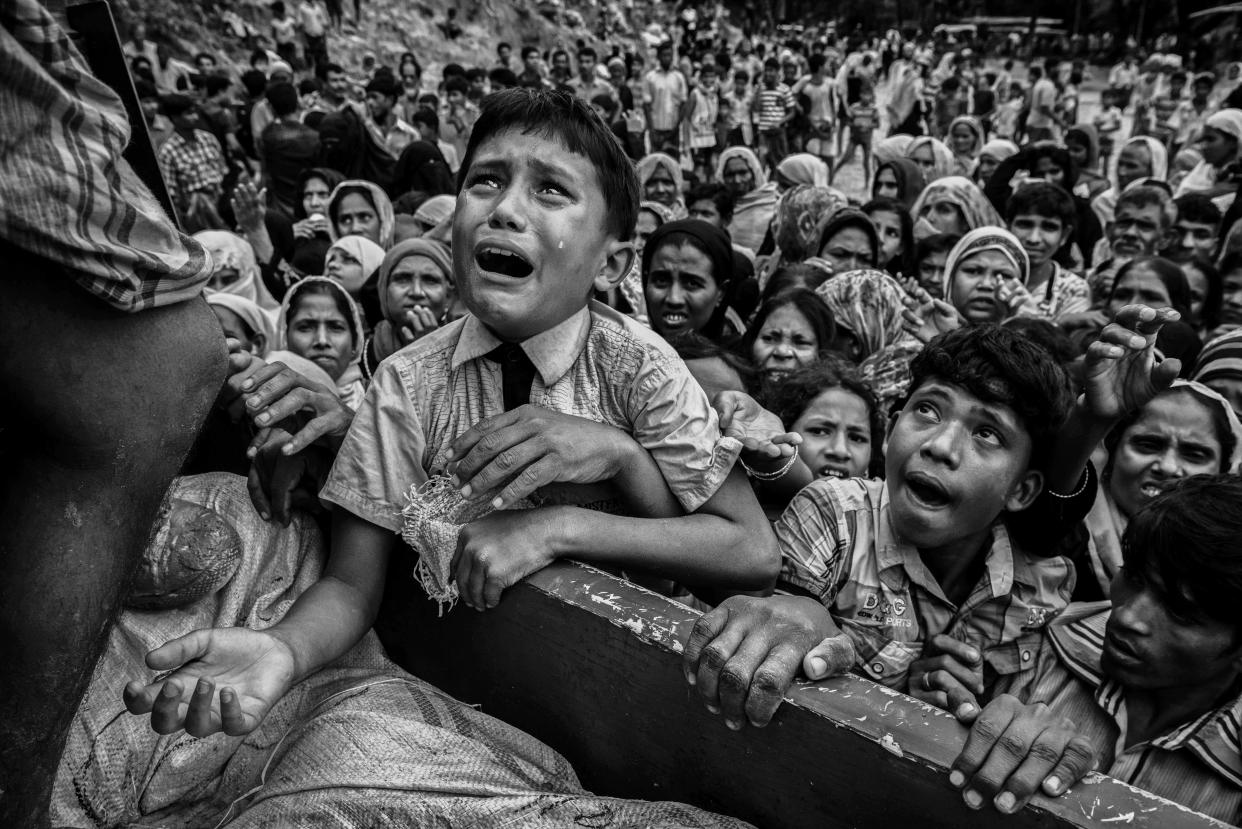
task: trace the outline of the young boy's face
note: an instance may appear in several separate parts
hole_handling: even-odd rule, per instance
[[[983,401],[961,388],[932,377],[917,387],[891,428],[886,458],[886,468],[893,526],[900,537],[923,550],[943,548],[987,530],[1003,510],[1018,511],[1031,505],[1042,485],[1042,475],[1028,468],[1032,448],[1030,436],[1016,414],[1007,406]]]
[[[1068,230],[1059,217],[1053,217],[1036,214],[1016,214],[1010,224],[1010,231],[1018,238],[1029,256],[1032,269],[1042,266],[1062,247],[1068,235]]]
[[[607,228],[608,208],[596,170],[588,157],[569,152],[559,139],[509,129],[480,143],[465,178],[454,217],[452,242],[456,282],[466,307],[495,333],[507,341],[521,341],[557,325],[584,307],[592,287],[605,288],[624,277],[633,259],[633,244],[619,241]]]

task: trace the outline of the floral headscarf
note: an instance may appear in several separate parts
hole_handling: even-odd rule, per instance
[[[663,153],[656,152],[647,155],[637,162],[636,171],[640,184],[640,192],[645,200],[647,183],[657,170],[663,169],[669,174],[673,182],[675,194],[675,200],[674,205],[665,205],[673,211],[674,218],[682,218],[686,216],[686,209],[684,202],[685,182],[680,166],[673,158]]]
[[[849,203],[840,191],[824,186],[797,185],[785,193],[781,199],[773,225],[775,239],[784,263],[800,262],[818,253],[817,245],[827,220]]]
[[[895,279],[881,271],[867,269],[846,272],[831,279],[816,288],[816,292],[832,310],[835,323],[853,333],[862,347],[862,360],[904,338],[903,310],[906,295]]]
[[[955,206],[960,210],[969,230],[992,225],[999,226],[1004,224],[1001,218],[980,188],[967,178],[960,176],[949,176],[935,181],[928,185],[919,196],[911,209],[912,217],[917,221],[925,208],[939,203],[946,202]]]
[[[808,153],[799,153],[787,157],[777,165],[777,173],[795,185],[807,185],[824,188],[829,186],[829,171],[826,163],[818,157]]]
[[[974,229],[961,238],[951,251],[946,259],[944,271],[943,296],[947,297],[951,296],[951,288],[957,269],[965,259],[983,251],[999,251],[1017,268],[1019,281],[1025,285],[1029,275],[1029,258],[1025,250],[1015,236],[1001,226],[987,226]]]

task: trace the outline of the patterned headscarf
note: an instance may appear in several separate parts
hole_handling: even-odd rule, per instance
[[[211,273],[228,268],[238,270],[239,278],[220,291],[225,293],[238,295],[255,303],[265,310],[274,312],[279,305],[264,285],[253,249],[249,242],[233,233],[225,231],[210,230],[195,233],[193,237],[209,253],[212,264]],[[204,287],[204,294],[209,295],[217,291]]]
[[[875,147],[873,151],[877,165],[883,165],[900,158],[906,158],[908,148],[914,140],[913,136],[900,134],[887,137],[879,142]]]
[[[817,187],[827,187],[829,183],[829,171],[826,163],[818,157],[808,153],[798,153],[787,157],[777,165],[777,173],[796,185],[809,185]]]
[[[928,185],[919,196],[911,209],[912,217],[917,220],[925,208],[941,202],[949,203],[960,209],[967,226],[967,231],[986,226],[1000,226],[1004,224],[1001,218],[980,188],[967,178],[960,176],[949,176],[935,181]]]
[[[986,226],[977,228],[963,236],[950,252],[945,263],[943,290],[945,298],[951,296],[951,288],[957,269],[965,259],[983,251],[999,251],[1017,268],[1019,281],[1025,285],[1029,275],[1029,257],[1019,241],[1003,227],[995,226]]]
[[[955,162],[955,157],[949,147],[939,140],[928,136],[923,136],[913,140],[909,145],[905,153],[906,157],[915,160],[914,154],[923,147],[931,147],[934,165],[931,173],[928,177],[929,181],[934,181],[953,174]]]
[[[1221,335],[1208,342],[1201,352],[1191,374],[1191,379],[1207,385],[1219,379],[1242,380],[1242,329]]]
[[[776,243],[781,252],[782,261],[788,263],[800,262],[818,253],[816,246],[828,219],[849,203],[846,197],[834,188],[819,186],[797,185],[784,194],[781,200],[773,224]]]
[[[862,347],[861,360],[867,358],[904,337],[903,310],[906,295],[894,278],[879,270],[869,270],[850,271],[834,277],[816,288],[816,292],[832,310],[835,323],[853,333]]]

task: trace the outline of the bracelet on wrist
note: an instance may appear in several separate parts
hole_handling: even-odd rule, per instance
[[[755,480],[764,481],[771,481],[779,479],[788,473],[794,464],[797,458],[797,452],[796,449],[779,469],[769,472],[763,472],[752,469],[741,457],[737,459],[749,477]]]

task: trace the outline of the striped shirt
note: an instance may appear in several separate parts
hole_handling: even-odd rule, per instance
[[[187,210],[192,194],[201,193],[215,200],[220,196],[227,169],[219,141],[210,133],[203,130],[194,130],[194,140],[190,141],[178,133],[174,133],[161,147],[157,157],[161,171],[173,202],[179,210]],[[262,148],[262,136],[260,136],[260,148]]]
[[[680,358],[657,334],[607,307],[594,302],[564,322],[520,344],[538,371],[530,395],[531,404],[611,425],[628,433],[653,456],[671,490],[687,511],[697,510],[717,491],[729,473],[741,448],[739,441],[721,436],[717,415]],[[397,531],[409,488],[445,471],[449,445],[475,423],[504,411],[501,368],[485,356],[502,343],[475,317],[469,315],[422,338],[388,358],[378,368],[320,496],[373,524]],[[592,504],[616,512],[620,501],[612,485],[554,485],[539,492],[541,503]]]
[[[1046,623],[1066,607],[1075,582],[1073,567],[1061,556],[1040,558],[1015,549],[1002,522],[995,523],[982,577],[961,607],[950,602],[914,547],[898,538],[890,522],[888,489],[884,482],[854,478],[849,480],[821,479],[807,486],[795,497],[775,527],[782,554],[781,583],[817,596],[853,641],[859,660],[857,667],[865,676],[899,690],[906,689],[909,665],[922,656],[924,646],[935,634],[945,634],[976,647],[983,656],[985,685],[992,686],[1001,676],[1026,675],[1034,667]]]
[[[52,17],[36,0],[5,0],[0,11],[0,239],[70,270],[77,284],[118,309],[132,311],[179,302],[198,296],[211,271],[210,259],[200,244],[178,232],[155,198],[121,155],[131,135],[123,104],[113,91],[91,75],[85,60]]]
[[[762,85],[756,93],[758,97],[758,116],[757,127],[761,132],[774,130],[781,127],[787,115],[793,111],[795,106],[795,99],[790,87],[783,83],[778,83],[773,89]]]
[[[1023,703],[1042,703],[1074,722],[1077,731],[1088,738],[1100,757],[1100,770],[1122,781],[1231,824],[1242,821],[1242,745],[1238,736],[1242,725],[1242,696],[1150,740],[1125,748],[1127,718],[1124,688],[1101,672],[1100,661],[1110,609],[1109,602],[1073,605],[1050,626],[1031,681],[1015,694]]]

